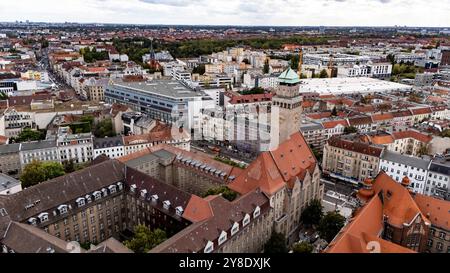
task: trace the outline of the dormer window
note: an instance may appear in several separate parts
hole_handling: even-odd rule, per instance
[[[66,205],[60,205],[59,207],[58,205],[58,210],[60,214],[64,214],[68,212],[68,206]]]
[[[147,191],[148,190],[145,189],[141,190],[141,197],[144,197],[145,199],[147,192]]]
[[[163,205],[164,209],[168,210],[169,209],[171,204],[169,200],[165,200],[163,203]]]
[[[239,223],[237,222],[235,222],[232,227],[231,232],[231,236],[232,236],[238,232],[239,230]]]
[[[91,195],[86,195],[85,198],[87,202],[88,203],[92,202],[92,200]]]
[[[85,205],[85,198],[79,197],[81,198],[76,199],[76,204],[77,202],[78,207],[81,207]]]
[[[132,184],[130,187],[130,192],[135,193],[137,188],[136,184]]]
[[[39,213],[38,217],[41,223],[48,221],[48,213],[45,212],[40,214]]]
[[[110,185],[108,188],[111,194],[116,192],[116,186],[114,185]]]
[[[211,253],[214,249],[214,245],[212,241],[208,241],[208,242],[205,247],[204,252],[205,253]]]
[[[260,208],[261,207],[257,206],[254,211],[253,214],[253,218],[255,218],[259,216],[260,214]]]
[[[99,200],[101,197],[101,192],[100,191],[96,191],[93,193],[94,199],[95,200]]]
[[[153,195],[151,196],[152,202],[157,202],[158,198],[158,195],[154,194],[156,195]]]
[[[177,206],[179,207],[176,207],[176,213],[178,216],[182,216],[183,212],[183,208],[181,206]]]
[[[28,223],[32,225],[36,225],[37,223],[37,219],[33,217],[32,217],[28,219]]]
[[[107,196],[108,194],[107,189],[103,188],[102,187],[101,191],[103,195],[103,196]]]
[[[218,241],[218,245],[222,245],[227,239],[227,232],[223,231],[222,231],[219,237]]]
[[[246,214],[243,220],[243,226],[247,226],[245,225],[249,224],[250,220],[250,215],[248,214]]]
[[[123,189],[123,183],[122,182],[118,182],[117,185],[120,191],[121,190]]]

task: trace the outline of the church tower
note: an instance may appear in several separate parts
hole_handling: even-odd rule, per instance
[[[274,97],[272,99],[272,107],[278,107],[279,111],[279,143],[281,143],[288,139],[290,135],[299,131],[301,122],[300,116],[302,112],[301,103],[301,97],[299,93],[299,88],[300,78],[290,67],[282,73],[278,78],[279,82],[279,86]]]

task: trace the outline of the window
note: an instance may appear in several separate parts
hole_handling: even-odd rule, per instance
[[[253,216],[253,218],[255,218],[259,216],[260,214],[260,208],[261,207],[257,206],[254,211]]]
[[[68,206],[66,205],[60,205],[58,208],[58,209],[60,213],[60,214],[64,214],[68,212]]]
[[[214,249],[214,245],[212,241],[208,241],[207,245],[205,246],[204,253],[211,253]]]
[[[101,197],[101,192],[99,191],[97,191],[93,193],[94,197],[95,200],[99,200]]]
[[[78,223],[77,225],[76,223],[73,227],[74,231],[78,231],[79,227]]]
[[[223,244],[227,239],[227,233],[224,231],[222,231],[219,237],[218,242],[219,245]]]
[[[171,204],[169,200],[165,200],[163,203],[163,205],[164,209],[168,210],[169,209]]]
[[[177,206],[179,207],[176,207],[176,213],[178,216],[182,216],[183,212],[183,208],[181,206]]]
[[[232,236],[238,232],[239,230],[239,223],[237,222],[235,222],[232,227],[231,232],[231,236]]]
[[[38,215],[38,217],[41,223],[48,221],[48,213],[42,213]]]
[[[247,226],[245,225],[249,224],[250,220],[250,215],[248,214],[246,214],[243,220],[243,226]]]
[[[116,186],[114,185],[110,185],[109,188],[111,194],[116,192]]]
[[[439,242],[436,244],[436,249],[440,251],[442,251],[443,247],[443,243]]]
[[[85,198],[79,197],[81,198],[76,199],[76,204],[77,202],[78,207],[81,207],[85,205]]]
[[[441,232],[440,231],[439,236],[441,239],[445,239],[445,235],[446,236],[445,232]]]

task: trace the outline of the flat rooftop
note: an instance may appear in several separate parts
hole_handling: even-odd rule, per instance
[[[316,92],[321,95],[326,94],[340,94],[363,93],[368,93],[392,91],[403,91],[412,90],[411,86],[403,84],[371,78],[363,77],[353,77],[351,78],[322,78],[302,79],[299,87],[300,93],[309,92]]]
[[[204,96],[203,92],[194,91],[188,88],[175,80],[154,80],[147,82],[131,82],[115,81],[113,85],[116,86],[120,86],[125,88],[130,89],[143,93],[151,94],[168,97],[175,98],[185,98],[198,97],[200,98]]]

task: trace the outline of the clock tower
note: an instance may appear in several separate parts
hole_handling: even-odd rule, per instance
[[[279,82],[279,86],[272,100],[272,108],[278,108],[279,112],[279,143],[281,143],[288,139],[290,135],[299,131],[301,122],[300,116],[302,112],[301,103],[301,97],[299,93],[299,86],[300,80],[298,75],[290,67],[282,73],[278,78]]]

